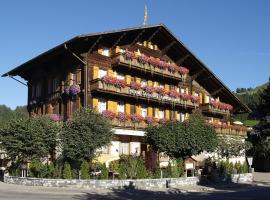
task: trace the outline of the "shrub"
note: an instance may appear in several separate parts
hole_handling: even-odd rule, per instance
[[[71,179],[72,177],[72,172],[71,167],[69,163],[65,162],[63,172],[63,178],[66,179]]]
[[[109,167],[109,169],[110,171],[115,173],[116,172],[120,173],[119,172],[119,161],[118,160],[110,162]]]
[[[82,163],[80,168],[81,172],[81,179],[90,179],[89,170],[90,170],[89,163],[87,161],[83,161],[83,163]]]
[[[126,174],[127,170],[125,163],[124,164],[123,162],[119,164],[119,179],[126,179],[127,178],[127,174],[126,176],[127,172]]]
[[[146,169],[145,164],[143,160],[142,159],[138,159],[137,161],[136,172],[136,178],[139,179],[144,179],[149,177],[149,174],[147,168]]]
[[[162,178],[161,177],[161,170],[158,166],[158,168],[156,168],[153,174],[153,178],[156,179]]]
[[[101,167],[101,172],[100,179],[108,179],[109,172],[105,164],[102,164]]]
[[[184,162],[183,159],[180,159],[176,161],[177,163],[178,170],[179,176],[180,177],[184,176],[185,170]]]
[[[36,159],[35,159],[31,161],[29,168],[29,176],[39,178],[43,178],[48,177],[48,167],[47,165],[43,165],[41,161]]]
[[[52,177],[55,178],[61,178],[61,174],[62,168],[60,165],[56,165],[55,164],[54,169],[52,173]]]

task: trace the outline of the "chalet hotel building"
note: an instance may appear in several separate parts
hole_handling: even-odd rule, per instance
[[[224,84],[214,73],[163,25],[156,25],[91,34],[81,35],[63,43],[23,64],[2,76],[20,76],[28,82],[28,109],[31,116],[40,115],[50,115],[53,120],[66,120],[71,117],[73,112],[82,106],[89,106],[112,121],[114,128],[114,135],[111,144],[101,150],[100,161],[107,162],[117,159],[123,154],[134,154],[146,156],[148,151],[147,146],[144,141],[144,128],[150,124],[164,123],[170,120],[184,121],[195,109],[204,115],[206,121],[213,125],[217,133],[243,138],[247,135],[245,127],[232,124],[232,117],[234,113],[248,112],[249,110]]]

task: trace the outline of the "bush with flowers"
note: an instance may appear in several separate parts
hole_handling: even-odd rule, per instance
[[[180,99],[185,100],[183,101],[187,101],[191,99],[190,95],[185,93],[181,93],[180,95]]]

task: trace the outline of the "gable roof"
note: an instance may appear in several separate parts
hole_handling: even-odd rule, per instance
[[[222,81],[189,49],[163,24],[158,24],[160,25],[146,26],[117,30],[106,32],[101,32],[93,34],[85,34],[77,36],[47,51],[28,61],[1,76],[14,76],[18,75],[24,78],[24,72],[48,59],[52,56],[61,54],[66,52],[65,45],[70,46],[79,53],[85,52],[89,50],[89,46],[95,47],[97,41],[101,39],[103,43],[107,43],[109,45],[114,45],[117,40],[119,45],[125,44],[129,44],[139,39],[142,41],[147,40],[151,41],[159,46],[160,49],[166,49],[166,55],[170,57],[175,63],[181,62],[190,69],[190,75],[203,87],[211,94],[218,95],[222,99],[231,104],[237,109],[236,112],[250,112],[250,109],[238,99]]]

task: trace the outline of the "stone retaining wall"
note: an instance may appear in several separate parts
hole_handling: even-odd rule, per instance
[[[30,186],[60,187],[78,188],[91,189],[120,189],[124,188],[143,189],[150,189],[171,188],[175,188],[186,185],[195,185],[199,183],[199,177],[193,177],[169,178],[159,179],[151,179],[129,180],[91,180],[93,179],[88,180],[68,179],[53,179],[33,178],[29,177],[25,178],[10,176],[4,176],[4,182],[10,184],[14,184]],[[237,174],[231,176],[231,182],[236,183],[250,183],[253,181],[253,177],[251,173],[246,174]]]
[[[88,180],[66,179],[53,179],[31,178],[29,177],[25,178],[9,176],[5,176],[4,182],[10,184],[16,184],[30,186],[35,186],[58,187],[80,188],[89,189],[119,189],[124,188],[145,189],[170,188],[177,187],[185,185],[196,185],[199,181],[199,177],[176,178],[152,179],[128,180]]]
[[[251,173],[246,173],[244,174],[236,174],[231,176],[231,181],[234,183],[252,183],[253,181],[253,174]]]

